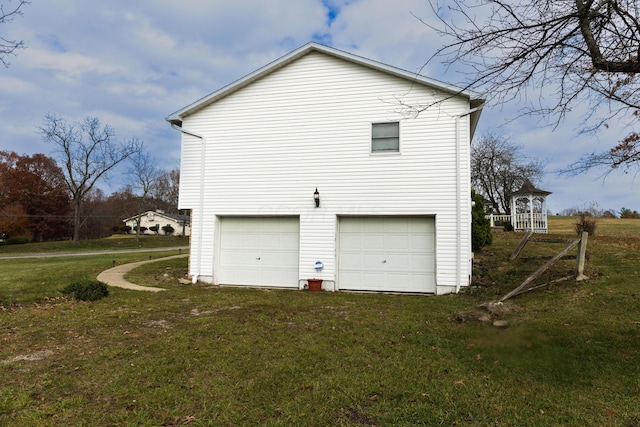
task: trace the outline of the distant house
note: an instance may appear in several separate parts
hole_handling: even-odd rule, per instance
[[[173,214],[165,213],[161,211],[147,211],[141,215],[140,222],[141,229],[143,229],[146,235],[157,234],[162,235],[169,234],[177,236],[190,236],[191,232],[190,221],[190,217],[187,215]],[[138,217],[137,215],[123,220],[123,222],[135,232],[135,228],[137,225]],[[168,225],[172,227],[174,231],[167,234],[163,228]],[[157,232],[153,231],[151,227],[157,227]]]
[[[189,269],[192,280],[218,284],[292,288],[303,289],[311,278],[323,279],[323,290],[383,291],[444,294],[454,292],[469,284],[471,275],[471,222],[470,143],[485,101],[472,92],[407,71],[312,42],[250,74],[171,114],[166,120],[182,134],[181,171],[179,207],[192,210],[193,224]],[[407,105],[422,110],[418,115]]]

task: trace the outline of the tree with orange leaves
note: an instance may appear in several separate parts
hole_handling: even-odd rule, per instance
[[[2,207],[0,211],[0,233],[9,236],[23,235],[28,237],[33,241],[39,241],[60,238],[65,238],[69,237],[70,200],[63,181],[62,172],[53,159],[42,154],[28,155],[19,155],[14,152],[0,152],[0,203]]]

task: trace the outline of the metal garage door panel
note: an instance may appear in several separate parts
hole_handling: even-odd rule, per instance
[[[338,266],[338,285],[340,289],[408,292],[435,292],[435,219],[430,217],[345,217],[340,219]]]
[[[220,284],[280,287],[298,287],[299,221],[296,217],[268,217],[264,218],[248,217],[226,217],[221,219],[220,226],[220,245],[219,280]]]
[[[397,251],[406,252],[408,248],[411,248],[410,242],[412,237],[407,234],[399,234],[398,235],[396,231],[394,234],[388,234],[384,242],[384,247],[388,250],[392,251],[397,250]]]

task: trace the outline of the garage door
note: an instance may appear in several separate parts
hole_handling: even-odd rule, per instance
[[[338,288],[345,290],[380,291],[435,293],[435,220],[431,217],[342,217],[339,221],[338,272]]]
[[[218,279],[220,284],[279,287],[298,287],[299,219],[296,217],[223,217],[220,222],[220,258]]]

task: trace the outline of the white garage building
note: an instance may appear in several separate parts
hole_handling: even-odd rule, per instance
[[[469,284],[471,269],[470,143],[484,102],[474,94],[431,79],[312,42],[241,79],[170,115],[167,120],[183,134],[179,208],[192,210],[190,274],[193,280],[223,285],[305,288],[308,278],[321,278],[325,290],[385,291],[445,294]],[[321,271],[315,270],[318,260],[324,265]]]

